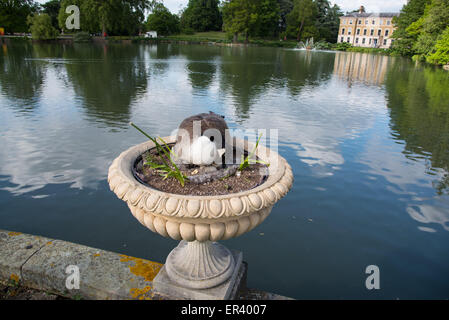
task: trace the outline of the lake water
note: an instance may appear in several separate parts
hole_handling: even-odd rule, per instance
[[[106,180],[108,168],[114,158],[130,146],[145,141],[144,137],[128,125],[131,120],[154,135],[168,136],[186,116],[211,110],[224,115],[232,129],[260,128],[279,129],[279,152],[291,164],[295,177],[293,188],[275,207],[267,220],[253,231],[223,243],[228,247],[243,251],[245,260],[249,263],[248,286],[300,299],[449,298],[449,73],[436,68],[415,65],[407,59],[357,53],[311,52],[272,48],[158,45],[56,45],[2,44],[0,50],[0,228],[56,238],[162,262],[177,242],[154,234],[138,223],[125,204],[110,191]],[[380,290],[367,290],[365,267],[376,264],[380,271]]]

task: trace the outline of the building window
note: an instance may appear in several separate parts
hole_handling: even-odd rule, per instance
[[[342,28],[341,34],[344,35],[345,33],[345,28]]]
[[[356,39],[355,43],[358,44],[359,40],[359,38],[356,38]]]
[[[349,23],[352,24],[353,23],[352,20],[349,20]]]
[[[391,21],[389,19],[387,22],[387,25],[390,25]]]
[[[363,38],[362,39],[362,44],[365,44],[365,40],[367,39]]]
[[[341,41],[339,42],[344,42],[344,37],[341,37]]]
[[[362,21],[360,20],[359,19],[358,24],[362,24]]]
[[[364,29],[363,34],[364,35],[366,36],[367,34],[367,29]]]
[[[370,46],[371,45],[372,39],[370,37],[369,42]]]
[[[374,34],[374,29],[371,29],[370,34],[372,37]]]
[[[365,20],[365,24],[368,25],[369,21],[368,23],[368,20]]]
[[[389,34],[389,30],[387,30],[389,29],[385,30],[385,36],[386,38]]]
[[[387,39],[385,39],[384,38],[383,45],[387,45]]]
[[[357,33],[355,34],[360,35],[360,29],[357,29]]]
[[[375,24],[375,20],[372,20],[372,24],[374,25]]]
[[[350,37],[347,37],[347,41],[349,44],[350,40]]]
[[[383,30],[379,29],[378,32],[378,36],[381,36],[381,31]]]
[[[351,35],[352,31],[352,28],[348,28],[348,35]]]
[[[379,24],[382,25],[383,21],[384,20],[380,19]]]

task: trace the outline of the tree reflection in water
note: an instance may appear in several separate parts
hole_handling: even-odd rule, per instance
[[[426,165],[427,173],[435,175],[438,168],[444,169],[444,173],[441,179],[434,182],[434,186],[438,194],[449,194],[449,84],[449,75],[446,71],[432,67],[420,66],[416,67],[412,66],[406,61],[396,63],[389,69],[386,81],[386,88],[391,121],[391,126],[396,140],[403,140],[405,144],[404,154],[408,157],[412,158],[416,155],[424,156],[427,160]]]

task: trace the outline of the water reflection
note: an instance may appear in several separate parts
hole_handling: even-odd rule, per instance
[[[161,45],[8,45],[0,50],[0,228],[36,233],[161,261],[172,244],[148,232],[134,220],[126,206],[109,191],[106,179],[110,162],[123,150],[146,139],[125,124],[131,120],[155,135],[168,135],[186,116],[210,110],[225,115],[230,127],[235,129],[262,128],[279,130],[279,151],[291,164],[296,179],[292,191],[276,205],[260,232],[249,233],[245,239],[230,240],[230,246],[246,251],[248,260],[253,267],[251,275],[254,286],[298,298],[371,298],[360,283],[360,270],[375,261],[380,261],[390,276],[390,286],[381,290],[382,297],[447,298],[447,282],[449,230],[448,164],[449,160],[448,75],[439,69],[415,67],[409,60],[362,54],[296,51],[270,48],[250,48]],[[266,268],[274,269],[279,261],[287,262],[285,273],[266,278]],[[335,271],[344,276],[338,278],[343,285],[335,285]],[[293,244],[287,255],[284,249],[287,242]],[[298,273],[294,266],[299,264],[305,272]],[[310,279],[323,279],[323,286]],[[273,258],[260,263],[265,255]],[[26,107],[33,112],[20,113]],[[404,259],[413,262],[404,267]],[[161,254],[155,258],[155,249]]]
[[[217,70],[217,63],[216,59],[220,53],[216,48],[209,50],[204,50],[204,48],[196,46],[185,46],[180,48],[180,52],[183,56],[187,60],[186,69],[189,79],[192,88],[200,90],[207,90],[213,82],[214,77]]]
[[[219,105],[224,102],[234,113],[231,121],[246,122],[245,126],[256,128],[262,123],[267,129],[279,127],[284,138],[281,143],[294,149],[300,160],[312,167],[321,175],[329,175],[346,161],[340,146],[343,139],[355,139],[375,125],[375,117],[384,111],[383,91],[368,86],[385,83],[394,139],[405,142],[405,152],[392,154],[394,163],[402,163],[398,157],[402,154],[411,159],[426,159],[425,177],[434,176],[433,185],[438,194],[447,194],[449,182],[448,108],[447,73],[429,68],[415,68],[409,63],[384,56],[355,53],[327,53],[260,48],[153,45],[144,46],[96,45],[24,45],[3,47],[0,63],[1,68],[0,83],[4,97],[17,100],[13,107],[31,110],[43,105],[33,100],[44,98],[61,103],[64,99],[82,108],[87,118],[110,128],[125,128],[132,117],[132,107],[135,106],[140,117],[160,112],[169,105],[188,115],[192,112],[192,107],[166,104],[171,92],[187,103],[191,99],[190,88],[203,92],[205,96],[209,95],[207,108],[221,111]],[[358,84],[356,90],[341,91],[341,81],[336,82],[333,75],[350,86]],[[404,168],[404,174],[389,178],[399,184],[401,179],[412,179]],[[376,156],[372,155],[369,162],[373,168]],[[213,85],[219,91],[207,92]],[[190,87],[181,79],[184,75]],[[161,88],[165,91],[160,102]],[[210,95],[222,97],[211,100]],[[55,95],[58,90],[61,95],[58,99]],[[31,101],[21,105],[20,101]],[[159,122],[155,116],[152,121]]]
[[[404,141],[405,156],[412,159],[421,158],[426,159],[426,173],[437,176],[438,171],[442,173],[437,181],[434,181],[434,186],[438,194],[449,194],[449,87],[449,74],[443,70],[427,67],[420,67],[412,68],[404,62],[395,64],[389,71],[386,86],[388,98],[388,107],[390,111],[391,123],[394,139]]]
[[[33,46],[29,45],[17,46],[10,46],[3,44],[0,53],[0,88],[2,93],[14,102],[9,104],[9,106],[21,112],[28,112],[32,111],[36,105],[32,102],[40,97],[40,90],[44,80],[45,70],[45,64],[37,64],[30,60],[35,55]]]
[[[277,64],[278,68],[276,73],[276,77],[282,84],[286,84],[290,94],[294,97],[299,95],[304,86],[314,87],[316,86],[323,85],[331,78],[335,55],[323,52],[299,51],[287,51],[282,51],[282,55],[277,58]]]
[[[395,64],[388,72],[386,83],[386,89],[388,97],[388,107],[390,111],[391,126],[393,139],[404,142],[404,149],[403,154],[411,161],[407,173],[416,161],[425,164],[421,167],[416,167],[417,172],[413,175],[419,175],[421,171],[428,177],[438,196],[432,197],[416,197],[409,203],[407,211],[412,218],[422,223],[438,223],[445,229],[449,231],[449,90],[449,74],[443,70],[425,66],[412,67],[405,60]],[[434,228],[422,227],[422,231],[435,232]],[[409,189],[408,185],[401,184],[405,190]],[[402,176],[411,176],[404,171]]]
[[[224,93],[229,93],[232,98],[238,118],[245,119],[249,117],[250,108],[256,98],[262,94],[266,90],[275,70],[275,64],[271,62],[276,59],[277,52],[273,51],[262,50],[259,52],[253,50],[240,47],[234,47],[224,50],[221,57],[220,76],[220,91]]]
[[[147,67],[143,58],[143,51],[137,46],[123,46],[105,45],[101,46],[83,45],[75,45],[64,52],[64,58],[72,62],[65,65],[68,78],[78,96],[83,97],[83,105],[86,109],[86,114],[109,125],[126,125],[130,118],[130,109],[133,102],[146,92],[148,78]]]
[[[301,52],[290,50],[275,50],[264,48],[246,48],[236,47],[223,52],[221,57],[220,80],[220,92],[229,93],[233,99],[238,119],[245,119],[249,117],[251,107],[259,97],[264,96],[275,90],[279,90],[285,87],[292,98],[299,95],[304,86],[311,87],[321,85],[331,77],[334,56],[326,54],[313,54],[309,52]]]
[[[343,79],[347,81],[349,87],[352,85],[354,81],[360,81],[369,84],[376,85],[380,85],[384,83],[387,70],[389,64],[393,59],[387,56],[350,52],[336,52],[335,56],[334,73]]]

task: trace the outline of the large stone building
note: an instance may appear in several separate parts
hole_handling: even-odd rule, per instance
[[[338,38],[338,42],[347,42],[355,46],[363,47],[386,48],[390,48],[392,41],[391,36],[395,28],[392,21],[393,17],[398,16],[400,13],[366,13],[363,6],[356,12],[349,13],[344,16],[340,17],[340,25]]]

